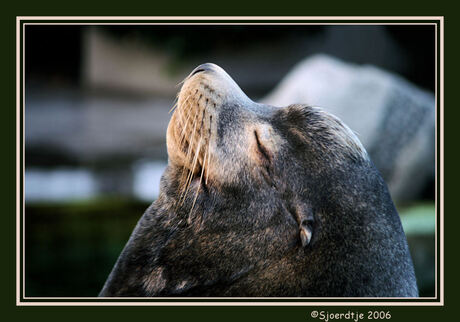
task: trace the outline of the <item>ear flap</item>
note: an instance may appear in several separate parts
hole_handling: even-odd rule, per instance
[[[306,247],[310,242],[312,237],[313,232],[313,228],[306,220],[300,224],[300,237],[302,245],[302,247]]]
[[[292,211],[291,211],[299,226],[299,234],[302,247],[305,247],[309,245],[312,239],[314,231],[313,232],[314,222],[314,217],[312,208],[307,204],[301,201],[295,200],[291,206]]]

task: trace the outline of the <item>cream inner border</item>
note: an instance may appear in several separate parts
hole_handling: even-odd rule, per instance
[[[23,306],[215,306],[444,306],[444,301],[444,16],[438,16],[283,16],[181,16],[33,16],[16,16],[16,189],[16,306]],[[435,166],[436,170],[436,199],[435,259],[440,261],[435,266],[435,295],[439,291],[440,297],[402,298],[334,298],[328,297],[320,298],[258,297],[254,298],[244,297],[232,297],[154,298],[133,297],[129,298],[67,297],[21,297],[21,281],[22,283],[22,294],[25,294],[25,256],[21,246],[21,231],[23,239],[22,245],[25,245],[25,201],[19,197],[23,191],[25,177],[23,172],[21,181],[21,169],[25,169],[25,144],[21,140],[20,128],[22,124],[22,136],[24,140],[24,125],[25,91],[21,91],[21,86],[25,90],[25,77],[24,68],[21,76],[21,67],[25,65],[25,25],[250,25],[255,25],[433,25],[435,29],[435,78],[436,128],[435,147],[438,152],[438,131],[440,144]],[[155,301],[155,299],[171,300],[167,302]],[[332,23],[324,22],[326,20],[341,21]],[[21,39],[23,53],[21,62]],[[240,303],[233,300],[247,300]],[[438,257],[438,239],[440,252]],[[438,283],[438,266],[439,268],[439,286]],[[377,299],[385,302],[371,301]],[[327,300],[344,300],[339,302]],[[438,199],[438,183],[440,199]],[[21,151],[24,158],[20,159]],[[21,210],[23,215],[21,225]],[[21,38],[21,24],[23,37]],[[438,46],[438,32],[440,37]],[[105,22],[109,20],[118,22]],[[214,302],[208,300],[220,300]],[[440,166],[438,171],[438,161]]]

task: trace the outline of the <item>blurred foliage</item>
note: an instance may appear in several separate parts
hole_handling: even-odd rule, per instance
[[[411,254],[415,269],[419,291],[421,296],[435,296],[435,235],[434,235],[436,226],[435,207],[435,203],[421,203],[400,209],[400,214],[404,230],[406,234]]]
[[[25,291],[26,296],[97,296],[137,221],[148,206],[148,204],[122,199],[106,199],[86,202],[54,204],[38,204],[31,206],[26,206],[25,233],[26,274]]]
[[[27,204],[25,211],[25,267],[25,292],[26,296],[74,297],[85,296],[97,296],[121,251],[135,226],[137,221],[148,206],[148,204],[128,199],[97,199],[79,202]],[[401,210],[402,220],[408,239],[415,268],[421,296],[434,296],[434,204],[423,204]]]
[[[406,234],[432,234],[435,230],[435,203],[426,203],[417,205],[403,209],[400,213],[402,220],[403,227]]]

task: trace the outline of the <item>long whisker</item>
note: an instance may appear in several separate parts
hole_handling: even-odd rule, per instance
[[[185,123],[182,114],[182,110],[186,110],[182,107],[185,106],[190,96],[190,94],[181,105],[181,107],[182,108],[178,109],[179,114],[180,124],[182,125],[182,129],[180,134],[179,137],[179,145],[182,146],[184,142],[185,134],[189,124],[189,118],[191,117],[192,113],[187,113],[187,117],[185,121]],[[195,112],[195,117],[197,117],[197,112]]]
[[[176,85],[176,87],[178,87],[184,84],[186,80],[188,80],[189,77],[188,76],[185,78]]]
[[[188,162],[191,161],[191,151],[193,150],[193,146],[195,135],[193,135],[190,142],[187,153],[185,159],[187,164]],[[188,182],[188,178],[187,178],[184,183],[185,183],[181,196],[181,205],[185,199],[186,193],[188,188],[188,184],[185,184]],[[198,114],[198,110],[195,114],[194,124],[194,128],[192,133],[196,133],[196,127]],[[184,168],[181,181],[184,179],[184,175],[187,176]],[[192,176],[193,174],[194,167],[192,167],[192,169],[190,173],[189,172],[189,176]]]
[[[190,210],[189,215],[190,216],[192,212],[196,202],[199,192],[200,188],[201,190],[201,185],[203,177],[204,171],[204,166],[202,166],[201,173],[200,177],[199,186],[195,194],[194,200],[193,201],[192,206]],[[205,153],[204,159],[206,159],[207,150]]]
[[[169,110],[168,114],[169,114],[177,107],[178,103],[179,96],[177,94],[175,98],[176,99],[174,99],[172,108]]]
[[[199,173],[199,184],[194,192],[193,200],[188,217],[192,221],[193,211],[198,199],[198,195],[203,184],[208,182],[209,174],[208,168],[211,160],[210,149],[212,115],[208,116],[206,112],[209,101],[197,88],[194,93],[190,92],[186,97],[178,95],[178,100],[172,110],[176,110],[178,124],[176,138],[184,153],[184,165],[180,174],[179,189],[180,191],[178,201],[176,204],[176,210],[183,205],[186,200],[190,200],[192,183],[195,190],[195,179]],[[186,78],[182,83],[187,80]]]
[[[192,172],[191,170],[187,179],[187,189],[188,189],[192,180],[193,176],[193,175],[195,172],[196,165],[198,160],[198,158],[200,151],[201,143],[202,141],[200,136],[199,144],[198,142],[198,147],[195,153],[194,160],[193,159]]]
[[[185,107],[188,102],[188,100],[191,96],[192,95],[188,95],[181,103],[181,108],[178,109],[179,114],[182,122],[183,118],[182,117],[182,112],[185,112]],[[175,104],[178,105],[178,102]]]
[[[182,130],[179,136],[180,138],[179,145],[183,146],[182,145],[184,141],[185,135],[186,130],[189,124],[188,120],[192,114],[189,110],[189,112],[185,121],[185,122],[183,121],[182,112],[181,113],[182,108],[177,111],[180,111],[179,116],[180,116],[181,124],[183,125]],[[190,99],[190,94],[184,101],[184,102],[180,105],[185,106],[188,101],[189,97]],[[197,112],[195,112],[195,117],[197,117]]]
[[[209,123],[209,134],[208,141],[207,156],[208,158],[206,162],[206,156],[205,158],[205,162],[202,163],[206,163],[206,168],[210,167],[209,166],[210,158],[211,154],[210,152],[211,140],[211,136],[212,116],[210,116]],[[208,181],[209,173],[210,172],[209,169],[207,169],[206,174],[205,184],[207,185]]]
[[[186,120],[185,121],[185,125],[182,129],[180,136],[181,140],[180,138],[179,144],[182,145],[184,140],[186,131],[189,124],[189,119],[192,114],[193,113],[189,113]],[[196,111],[195,116],[197,119],[197,113]]]

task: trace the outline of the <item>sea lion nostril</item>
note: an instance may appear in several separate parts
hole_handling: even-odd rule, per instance
[[[204,63],[206,64],[202,64],[195,68],[190,75],[191,76],[192,76],[200,72],[209,71],[215,69],[213,68],[214,64],[210,63]]]
[[[191,74],[191,76],[195,75],[196,74],[205,70],[205,69],[200,68],[196,68]]]

